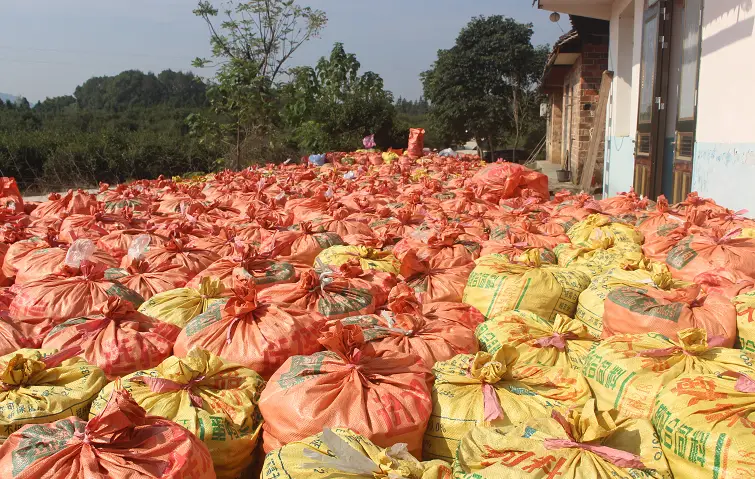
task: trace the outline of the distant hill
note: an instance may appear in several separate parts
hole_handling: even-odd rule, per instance
[[[18,97],[8,94],[0,92],[0,101],[5,102],[9,100],[12,102],[15,102],[18,98]]]

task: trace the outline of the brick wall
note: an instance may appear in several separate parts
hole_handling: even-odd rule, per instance
[[[571,161],[572,177],[574,182],[578,183],[581,179],[582,168],[587,159],[590,140],[594,126],[600,87],[603,72],[608,69],[608,42],[600,44],[587,44],[583,45],[582,53],[565,80],[565,88],[572,84],[572,136]],[[595,184],[602,185],[602,178],[604,155],[604,145],[605,139],[603,136],[599,150],[595,178]]]
[[[550,103],[549,108],[549,122],[547,160],[554,164],[562,164],[563,132],[563,91],[549,94]]]
[[[580,106],[581,108],[581,95],[582,87],[581,82],[582,60],[580,56],[572,67],[572,69],[566,77],[564,86],[565,104],[565,112],[570,115],[570,127],[571,129],[570,138],[564,138],[567,143],[568,156],[563,161],[569,160],[573,179],[576,179],[576,171],[580,164],[580,139],[581,117]],[[571,103],[570,108],[566,103]]]

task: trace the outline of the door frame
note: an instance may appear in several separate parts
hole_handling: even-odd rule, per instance
[[[677,168],[677,164],[688,160],[677,160],[680,133],[691,133],[693,145],[692,152],[692,156],[689,161],[690,175],[694,170],[694,155],[697,136],[698,110],[699,85],[702,57],[703,19],[705,7],[705,0],[700,0],[698,40],[697,51],[697,64],[695,72],[695,98],[693,108],[693,115],[692,119],[685,119],[681,118],[681,110],[682,106],[680,98],[676,113],[677,117],[675,126],[674,137],[674,149],[675,147],[672,169],[672,174],[676,174]],[[685,195],[677,195],[677,184],[674,177],[674,182],[673,193],[676,200],[678,196],[682,199]],[[688,8],[688,0],[685,0],[684,9]],[[684,34],[684,22],[680,34]],[[684,79],[680,75],[680,88],[681,83]],[[683,67],[683,57],[682,57],[680,67]],[[682,41],[682,49],[685,47]],[[682,14],[687,13],[682,10]]]
[[[648,187],[644,194],[651,198],[655,198],[662,192],[663,164],[665,148],[669,77],[671,58],[670,40],[672,32],[673,0],[643,0],[643,43],[641,50],[644,56],[644,49],[645,34],[648,22],[657,16],[658,22],[658,31],[657,38],[653,40],[657,42],[652,98],[651,117],[649,128],[647,123],[641,123],[642,105],[642,80],[644,76],[644,58],[641,59],[640,84],[640,92],[638,104],[637,135],[635,158],[635,166],[640,144],[639,139],[641,134],[650,134],[650,150],[648,155],[650,170]]]
[[[566,81],[564,88],[564,95],[563,100],[564,104],[562,117],[563,119],[563,130],[561,164],[562,169],[570,170],[571,151],[572,141],[571,142],[573,125],[573,87],[571,82]]]

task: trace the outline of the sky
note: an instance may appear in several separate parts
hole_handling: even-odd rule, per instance
[[[49,97],[72,94],[76,86],[93,76],[113,75],[128,69],[159,72],[165,69],[191,71],[209,77],[213,72],[191,69],[191,60],[209,55],[208,33],[203,21],[191,13],[196,4],[194,0],[0,0],[0,92],[24,96],[33,102]],[[344,42],[346,51],[355,53],[364,70],[374,71],[383,77],[386,88],[398,96],[417,100],[423,93],[419,74],[429,68],[436,58],[438,49],[451,48],[459,32],[473,16],[501,14],[534,25],[533,44],[551,44],[570,27],[567,16],[557,24],[550,22],[548,12],[535,10],[530,0],[298,0],[299,4],[323,10],[329,18],[328,24],[320,37],[304,45],[293,58],[294,65],[313,65],[322,56],[327,56],[335,42]]]

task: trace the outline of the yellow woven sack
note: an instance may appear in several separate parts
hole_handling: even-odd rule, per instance
[[[613,244],[596,244],[591,247],[581,247],[568,244],[559,244],[553,249],[560,267],[572,269],[580,271],[592,278],[614,268],[635,269],[644,259],[641,246],[633,243],[622,243]]]
[[[138,310],[142,313],[167,323],[173,324],[182,328],[193,318],[207,311],[210,306],[223,300],[223,288],[220,281],[205,277],[201,282],[199,289],[187,288],[180,288],[159,293],[143,303]]]
[[[658,438],[649,420],[641,419],[629,419],[618,417],[615,412],[596,412],[594,401],[590,400],[582,410],[573,410],[567,416],[541,417],[529,418],[518,424],[501,428],[479,427],[473,430],[461,441],[454,465],[454,479],[601,479],[605,478],[636,479],[642,478],[671,479],[671,471],[658,443]]]
[[[505,344],[514,347],[519,354],[518,365],[530,364],[574,369],[581,372],[585,359],[592,348],[597,346],[598,341],[590,335],[585,326],[573,319],[558,314],[553,323],[527,311],[513,311],[502,314],[480,324],[476,330],[476,335],[484,351],[494,354]]]
[[[689,286],[690,283],[674,280],[667,266],[661,263],[643,260],[636,267],[629,270],[622,268],[613,268],[604,273],[593,278],[589,287],[580,294],[575,319],[583,323],[594,337],[600,338],[603,330],[603,324],[604,302],[610,292],[622,286],[641,288],[653,287],[665,290]]]
[[[589,386],[581,374],[568,368],[527,365],[515,366],[517,355],[515,348],[504,346],[495,355],[482,351],[474,355],[459,355],[447,361],[437,363],[433,369],[436,378],[432,393],[433,409],[423,442],[423,457],[451,461],[462,437],[477,425],[505,426],[517,423],[534,416],[549,416],[554,409],[564,411],[570,407],[583,405],[591,396]]]
[[[441,479],[452,479],[452,469],[448,463],[437,460],[421,462],[409,454],[405,444],[398,444],[388,449],[380,448],[367,439],[348,429],[326,429],[322,433],[300,441],[290,443],[266,456],[262,471],[261,479],[321,479],[370,478]]]
[[[737,311],[737,324],[738,336],[741,349],[755,354],[755,291],[736,296],[733,301]]]
[[[738,237],[741,238],[755,238],[755,228],[743,228],[742,231]]]
[[[597,242],[601,242],[608,241],[612,244],[623,243],[632,243],[640,246],[644,241],[644,237],[642,233],[631,226],[620,223],[612,222],[608,216],[597,214],[593,214],[573,226],[568,230],[567,235],[570,238],[572,245],[580,247],[591,247]]]
[[[27,424],[48,423],[74,416],[87,419],[90,405],[107,381],[104,372],[79,357],[73,357],[78,351],[67,350],[62,352],[52,349],[21,349],[13,353],[0,357],[0,444],[4,442],[10,434]]]
[[[504,312],[515,310],[528,310],[548,320],[554,320],[558,313],[572,318],[576,310],[579,294],[589,286],[590,280],[584,273],[551,265],[542,265],[536,255],[533,262],[521,263],[511,262],[505,255],[493,254],[478,259],[474,270],[470,275],[464,291],[463,302],[477,308],[487,318],[492,318]]]
[[[315,261],[315,268],[321,270],[328,266],[340,266],[355,258],[359,259],[362,269],[366,271],[370,269],[399,275],[400,261],[389,252],[383,251],[373,248],[360,245],[358,246],[333,246],[326,249],[319,254]]]
[[[685,374],[668,383],[659,395],[655,403],[651,420],[659,436],[661,446],[668,460],[672,472],[676,478],[713,479],[746,478],[755,476],[755,389],[754,376],[741,376],[728,373],[724,376],[701,374]]]
[[[712,346],[708,341],[705,329],[691,329],[680,330],[677,341],[656,333],[616,336],[603,341],[587,355],[582,373],[587,379],[595,395],[600,410],[616,409],[627,417],[650,418],[653,404],[661,388],[677,377],[685,373],[700,373],[713,374],[728,370],[755,375],[755,356],[740,350]]]
[[[262,419],[257,407],[260,394],[265,384],[264,380],[253,370],[225,361],[208,351],[194,349],[184,358],[170,357],[153,369],[138,371],[125,377],[121,382],[122,387],[129,391],[135,401],[151,415],[163,417],[179,424],[191,431],[206,444],[212,457],[217,477],[231,479],[239,477],[242,471],[251,464],[261,429]],[[106,406],[115,384],[111,383],[104,387],[92,405],[91,418]]]

